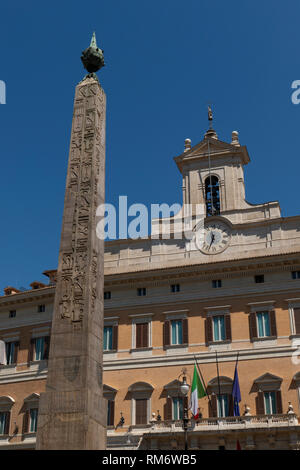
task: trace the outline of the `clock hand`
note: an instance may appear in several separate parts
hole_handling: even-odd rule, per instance
[[[213,232],[211,234],[211,242],[209,248],[210,250],[210,246],[211,248],[213,241],[214,243],[215,237],[215,236]]]

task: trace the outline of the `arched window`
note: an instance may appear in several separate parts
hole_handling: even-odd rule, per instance
[[[220,198],[219,185],[219,181],[217,177],[213,175],[206,177],[205,184],[205,192],[206,212],[207,216],[219,215],[220,213]]]

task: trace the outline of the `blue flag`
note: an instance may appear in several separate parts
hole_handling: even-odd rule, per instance
[[[235,369],[233,387],[232,391],[233,401],[233,410],[234,416],[240,416],[239,403],[241,400],[241,396],[239,382],[238,376],[237,365],[236,365]]]

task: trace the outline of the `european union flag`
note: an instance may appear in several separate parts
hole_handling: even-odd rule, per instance
[[[232,391],[233,401],[233,410],[234,416],[240,416],[239,403],[241,400],[241,396],[239,382],[238,376],[237,365],[236,365],[235,369],[233,387]]]

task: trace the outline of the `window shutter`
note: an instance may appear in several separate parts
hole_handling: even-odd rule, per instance
[[[166,346],[170,345],[170,321],[168,320],[164,322],[163,327],[163,345]]]
[[[165,421],[171,421],[172,419],[172,398],[170,397],[168,397],[166,403],[164,407],[164,417]]]
[[[210,396],[211,406],[209,406],[209,416],[212,417],[217,417],[217,398],[216,394],[213,394]]]
[[[29,410],[26,410],[23,417],[23,427],[22,432],[23,434],[28,433],[29,429]]]
[[[257,329],[256,318],[256,314],[257,313],[253,312],[249,314],[249,325],[250,339],[257,338]]]
[[[135,326],[136,328],[136,348],[141,348],[142,346],[142,324],[138,323],[137,322]]]
[[[148,346],[148,323],[144,323],[143,325],[142,323],[142,347],[147,348]]]
[[[265,414],[264,399],[264,393],[261,391],[259,391],[257,396],[256,399],[256,407],[257,415],[263,415]]]
[[[44,346],[43,359],[48,359],[49,357],[50,341],[50,336],[46,336],[44,340]]]
[[[113,426],[114,424],[114,418],[115,404],[114,400],[108,400],[109,414],[109,422],[106,424],[109,426]]]
[[[232,341],[231,324],[231,319],[229,314],[225,315],[225,322],[226,340]]]
[[[276,410],[278,414],[282,414],[283,413],[282,402],[282,398],[281,391],[279,390],[277,391],[276,392],[276,406],[277,410]]]
[[[271,336],[275,336],[277,337],[276,317],[274,309],[273,311],[271,311],[269,315],[270,315],[270,326]]]
[[[183,340],[183,344],[188,344],[189,340],[188,339],[188,318],[187,320],[186,318],[182,320],[182,331],[183,335],[182,336]]]
[[[212,328],[212,320],[211,316],[208,316],[205,321],[205,329],[206,343],[212,342],[213,341]]]
[[[32,338],[30,341],[30,346],[28,352],[28,362],[29,362],[33,361],[35,345],[35,339]]]
[[[11,415],[10,411],[7,411],[5,414],[5,426],[4,433],[5,435],[9,435],[10,423],[10,413]]]
[[[118,325],[113,325],[113,333],[112,346],[113,350],[117,350],[118,348]]]
[[[147,424],[147,399],[136,399],[136,424]]]
[[[295,332],[296,334],[300,334],[300,308],[294,308],[294,316],[295,328]]]
[[[228,408],[228,416],[234,416],[234,409],[233,402],[233,398],[232,394],[227,393],[229,394],[227,394]]]
[[[18,355],[19,347],[20,342],[19,344],[19,342],[15,342],[14,357],[14,364],[17,364]]]

